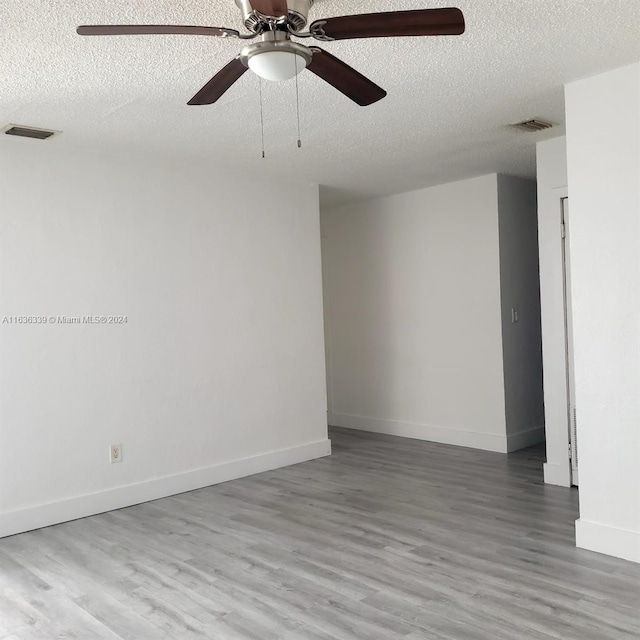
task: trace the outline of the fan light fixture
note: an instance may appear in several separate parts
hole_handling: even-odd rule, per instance
[[[311,61],[313,54],[310,48],[291,41],[285,33],[276,31],[262,35],[262,41],[248,45],[242,51],[240,58],[243,65],[265,80],[272,81],[284,81],[294,77],[305,69]]]
[[[294,77],[306,68],[307,64],[307,59],[301,55],[292,51],[278,50],[273,51],[265,51],[252,56],[248,60],[248,65],[251,70],[260,77],[269,81],[284,81]]]

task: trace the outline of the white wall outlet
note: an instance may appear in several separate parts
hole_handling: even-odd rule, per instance
[[[110,446],[110,461],[113,465],[113,463],[118,463],[122,461],[122,444],[114,444]]]
[[[512,308],[512,323],[519,323],[520,318],[519,317],[519,309],[517,308]]]

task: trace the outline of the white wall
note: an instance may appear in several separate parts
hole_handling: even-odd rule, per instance
[[[537,210],[536,185],[534,181],[503,175],[498,175],[498,188],[501,310],[506,423],[508,450],[512,451],[544,441],[544,419],[540,311],[540,290],[538,258]],[[514,321],[513,309],[517,309],[517,322]]]
[[[561,137],[538,143],[537,150],[538,220],[542,335],[544,374],[544,400],[547,460],[544,466],[544,478],[546,483],[568,487],[571,483],[571,472],[568,451],[568,410],[563,278],[562,238],[561,231],[561,198],[567,197],[567,171],[566,138]]]
[[[577,523],[577,542],[579,546],[640,562],[640,63],[566,86],[568,171],[571,212],[571,265],[576,393],[580,478],[580,519]]]
[[[17,316],[127,315],[127,325],[0,325],[0,536],[129,504],[328,454],[322,313],[318,194],[315,186],[290,185],[284,200],[279,186],[251,181],[251,191],[241,179],[196,166],[172,166],[59,152],[55,140],[45,143],[17,140],[0,145],[0,317]],[[123,443],[123,463],[109,465],[108,450],[111,443]]]
[[[325,310],[329,356],[330,424],[500,451],[507,451],[506,439],[498,244],[498,202],[497,175],[493,175],[329,210],[321,212],[325,279]]]

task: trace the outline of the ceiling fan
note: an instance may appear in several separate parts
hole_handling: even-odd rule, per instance
[[[221,70],[189,101],[188,105],[206,105],[215,103],[249,68],[265,80],[280,81],[292,78],[306,68],[361,106],[368,106],[387,96],[384,90],[344,62],[317,46],[308,47],[293,41],[292,36],[298,38],[312,38],[325,42],[347,39],[381,37],[410,36],[459,35],[466,29],[462,12],[456,8],[429,9],[363,14],[329,18],[313,21],[305,33],[309,11],[315,0],[235,0],[249,33],[245,35],[231,28],[170,25],[135,25],[79,26],[77,33],[84,36],[110,35],[173,34],[213,36],[246,40],[260,38],[257,42],[245,46],[241,53]]]

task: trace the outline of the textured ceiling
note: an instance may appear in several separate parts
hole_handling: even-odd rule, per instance
[[[63,130],[65,134],[46,143],[74,149],[86,148],[203,162],[212,168],[237,171],[247,176],[266,175],[283,183],[296,179],[320,184],[326,203],[404,191],[494,171],[533,177],[536,140],[556,135],[560,128],[545,134],[518,133],[505,125],[537,115],[563,126],[563,83],[640,60],[640,0],[374,0],[316,0],[310,18],[376,11],[458,6],[466,13],[467,33],[461,37],[358,40],[322,44],[389,91],[388,98],[366,109],[357,106],[309,72],[302,73],[299,81],[303,148],[296,148],[295,81],[264,85],[265,161],[261,156],[258,78],[249,72],[213,107],[188,107],[185,102],[243,46],[239,40],[180,36],[135,36],[104,38],[80,38],[74,28],[82,23],[167,23],[212,25],[243,29],[234,0],[0,0],[0,127],[11,122]],[[41,144],[2,136],[0,144]],[[244,196],[253,197],[250,178]]]

